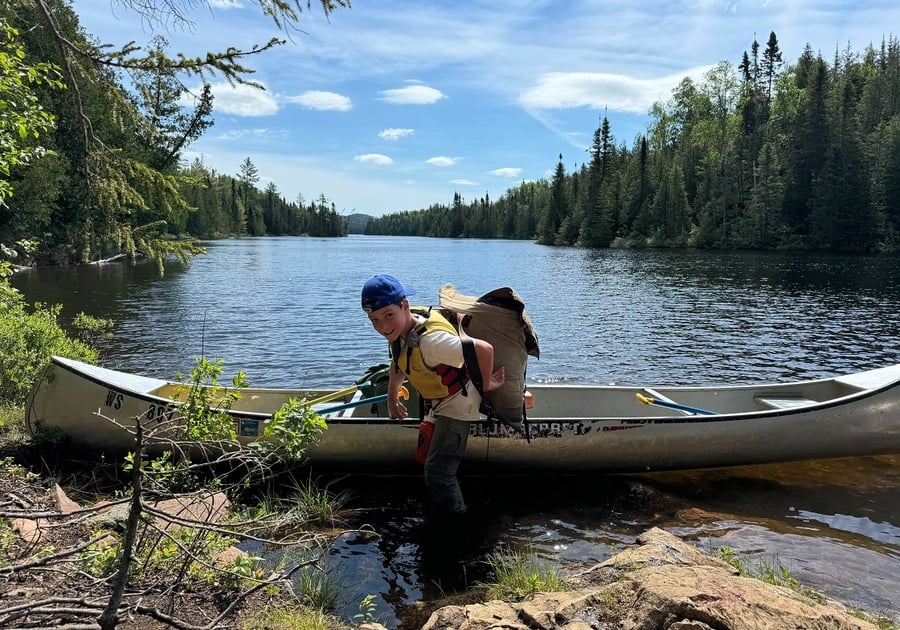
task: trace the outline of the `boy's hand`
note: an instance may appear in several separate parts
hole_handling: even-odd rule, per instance
[[[409,399],[409,392],[405,386],[401,386],[397,396],[388,396],[387,404],[390,417],[402,420],[406,418],[408,414],[407,409],[404,404],[400,402],[401,398],[405,400]]]
[[[484,391],[492,391],[502,386],[505,381],[505,367],[503,365],[491,374],[490,381],[484,385]]]
[[[388,400],[388,408],[389,414],[391,418],[403,420],[407,417],[407,409],[404,404],[398,400]]]

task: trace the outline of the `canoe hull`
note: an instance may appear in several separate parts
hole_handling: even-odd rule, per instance
[[[529,413],[528,439],[506,426],[485,421],[472,423],[463,472],[510,474],[649,472],[900,453],[900,365],[857,374],[815,381],[755,386],[656,388],[608,386],[532,386],[536,405]],[[127,430],[138,417],[149,430],[173,418],[178,412],[172,400],[173,383],[85,365],[68,359],[54,358],[48,379],[35,389],[28,407],[28,424],[32,432],[51,429],[67,434],[73,447],[112,452],[133,450],[133,435]],[[416,473],[422,469],[414,461],[419,421],[400,421],[376,416],[374,405],[361,405],[327,416],[328,428],[307,455],[315,469],[392,474]],[[231,412],[240,441],[247,443],[258,440],[267,419],[288,397],[315,396],[325,392],[250,388]],[[634,396],[642,391],[717,412],[710,415],[687,415],[675,409],[641,405]]]

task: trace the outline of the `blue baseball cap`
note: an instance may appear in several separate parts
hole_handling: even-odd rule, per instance
[[[370,313],[390,305],[398,303],[405,298],[416,293],[415,289],[404,287],[395,277],[385,274],[379,274],[373,276],[365,282],[362,290],[361,299],[362,307],[365,312]]]

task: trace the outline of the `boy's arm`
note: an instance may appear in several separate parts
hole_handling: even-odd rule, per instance
[[[390,369],[387,396],[387,405],[390,418],[397,418],[402,420],[407,417],[407,408],[399,401],[399,393],[406,376],[392,363]]]

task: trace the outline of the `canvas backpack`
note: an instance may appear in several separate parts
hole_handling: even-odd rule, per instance
[[[465,332],[472,337],[486,341],[494,347],[494,370],[505,366],[505,382],[500,388],[486,393],[483,389],[473,345],[463,343],[467,369],[470,377],[482,396],[482,412],[491,420],[496,419],[520,432],[530,439],[524,402],[528,356],[533,356],[538,359],[540,354],[538,338],[531,322],[524,309],[524,303],[514,290],[508,287],[502,287],[477,297],[462,295],[450,284],[446,284],[439,290],[439,306],[451,323],[457,323],[457,314],[463,314],[462,325]]]

